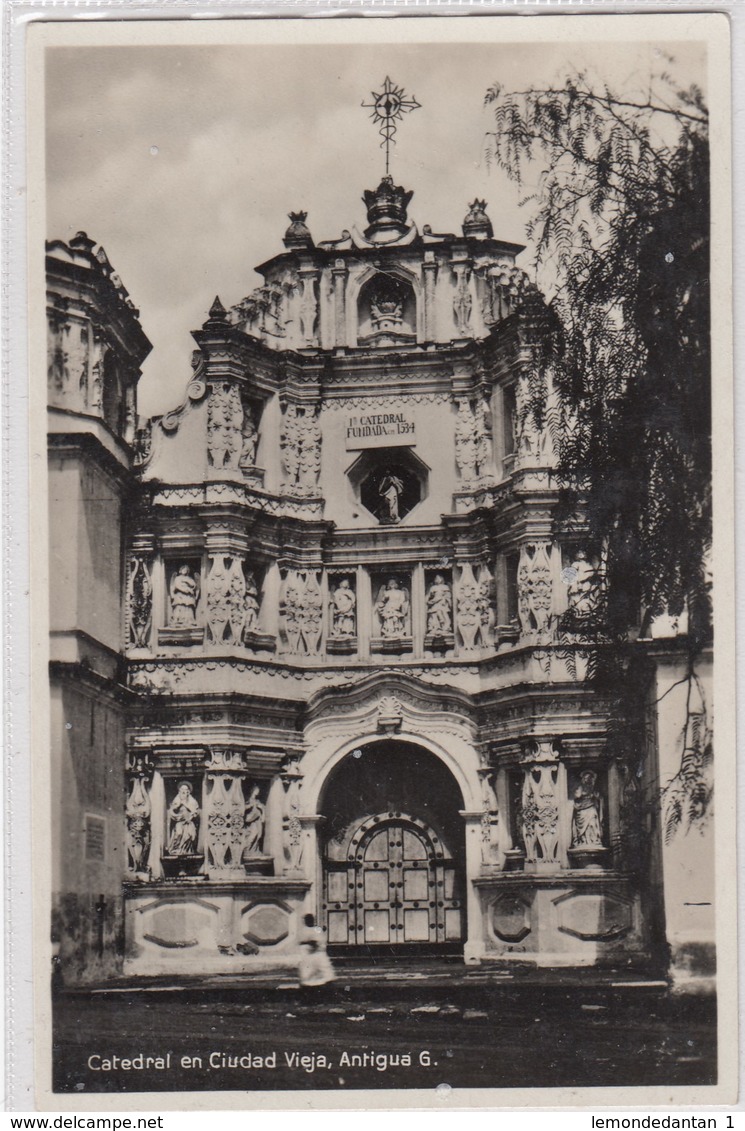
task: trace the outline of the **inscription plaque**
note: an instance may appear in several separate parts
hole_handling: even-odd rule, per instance
[[[405,412],[380,412],[365,414],[351,415],[346,418],[345,433],[346,449],[353,450],[381,447],[402,446],[414,446],[416,442],[415,421],[412,414]]]

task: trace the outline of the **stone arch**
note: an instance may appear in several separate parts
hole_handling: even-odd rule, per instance
[[[420,734],[402,731],[392,735],[383,735],[371,732],[352,738],[347,738],[340,744],[332,746],[328,743],[319,743],[316,751],[310,751],[303,760],[304,782],[304,808],[307,813],[316,813],[330,777],[338,765],[354,751],[375,745],[384,738],[392,743],[420,748],[440,761],[450,773],[460,790],[464,810],[473,810],[480,807],[480,785],[476,770],[478,758],[473,750],[473,772],[463,765],[463,761],[444,745]]]

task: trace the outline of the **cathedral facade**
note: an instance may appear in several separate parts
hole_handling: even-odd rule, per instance
[[[620,726],[615,691],[596,679],[605,589],[601,547],[589,545],[582,521],[561,528],[549,410],[541,428],[525,408],[547,306],[515,259],[522,247],[495,238],[485,202],[473,201],[457,233],[438,233],[409,219],[411,195],[387,176],[365,196],[366,223],[316,244],[303,212],[292,213],[280,252],[258,268],[264,284],[232,307],[216,298],[199,330],[182,404],[144,424],[135,417],[138,368],[149,348],[130,300],[103,252],[84,236],[48,245],[53,577],[52,613],[53,759],[56,792],[55,940],[64,976],[216,973],[293,966],[308,914],[321,926],[329,953],[351,958],[456,955],[469,964],[598,965],[661,970],[711,951],[714,913],[691,896],[712,889],[709,850],[667,845],[660,829],[658,789],[675,762],[673,692],[648,726],[649,710],[678,679],[682,652],[673,637],[648,642],[634,712]]]

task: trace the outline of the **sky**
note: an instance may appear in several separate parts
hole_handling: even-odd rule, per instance
[[[572,65],[633,96],[644,92],[651,70],[661,68],[661,49],[676,57],[667,67],[680,83],[705,85],[702,53],[696,44],[613,44],[465,43],[236,45],[51,47],[46,52],[46,126],[47,238],[68,240],[80,229],[102,245],[140,312],[142,326],[153,345],[139,385],[139,410],[148,416],[178,405],[190,376],[191,331],[200,327],[216,294],[230,307],[262,282],[252,268],[281,251],[288,211],[304,209],[315,241],[338,238],[342,229],[366,223],[361,193],[376,187],[385,169],[380,137],[361,103],[381,88],[387,74],[422,106],[400,121],[390,169],[396,182],[414,191],[408,217],[437,231],[458,231],[473,197],[486,198],[496,238],[524,244],[527,215],[516,186],[485,160],[484,143],[491,121],[483,96],[494,81],[513,89],[554,82]]]

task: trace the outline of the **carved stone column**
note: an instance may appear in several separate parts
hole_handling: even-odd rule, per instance
[[[344,259],[335,259],[332,269],[334,316],[334,345],[338,348],[347,346],[346,317],[346,286],[348,271]]]
[[[139,538],[129,554],[126,588],[126,647],[133,649],[149,649],[151,645],[153,622],[153,540],[148,538]]]
[[[426,342],[435,342],[436,328],[435,292],[437,273],[437,266],[434,251],[425,251],[422,266],[424,281],[424,338]]]
[[[481,784],[482,800],[482,808],[480,820],[481,848],[482,865],[489,867],[501,867],[504,860],[504,854],[502,840],[501,822],[496,785],[496,772],[492,767],[483,766],[478,771]]]
[[[209,878],[214,879],[245,875],[242,863],[243,854],[245,799],[243,785],[246,773],[242,755],[236,752],[212,750],[206,769],[205,784],[205,872]]]
[[[128,772],[128,793],[125,810],[126,826],[127,866],[128,872],[139,880],[147,880],[151,878],[148,862],[152,837],[152,809],[149,789],[154,767],[144,754],[131,756]]]
[[[554,606],[555,602],[554,587],[555,568],[552,558],[554,550],[551,542],[546,541],[535,541],[522,545],[517,575],[518,607],[521,635],[525,637],[545,637],[552,633],[555,621]]]
[[[299,273],[301,284],[300,307],[300,330],[304,344],[308,347],[314,347],[318,345],[318,300],[317,296],[318,272],[314,266],[301,266]]]
[[[299,768],[297,755],[288,755],[284,761],[281,771],[281,778],[284,790],[283,840],[284,874],[291,875],[299,875],[303,874],[304,836],[303,825],[301,819],[301,786],[303,775]]]
[[[524,776],[521,802],[520,821],[525,850],[525,871],[556,871],[567,866],[568,831],[567,826],[567,792],[566,769],[562,761],[560,744],[552,739],[528,742],[522,761]]]
[[[225,553],[210,552],[210,565],[205,588],[205,601],[208,641],[219,644],[224,643],[227,635],[230,616],[228,597],[230,585],[230,571],[226,561],[229,556]]]

